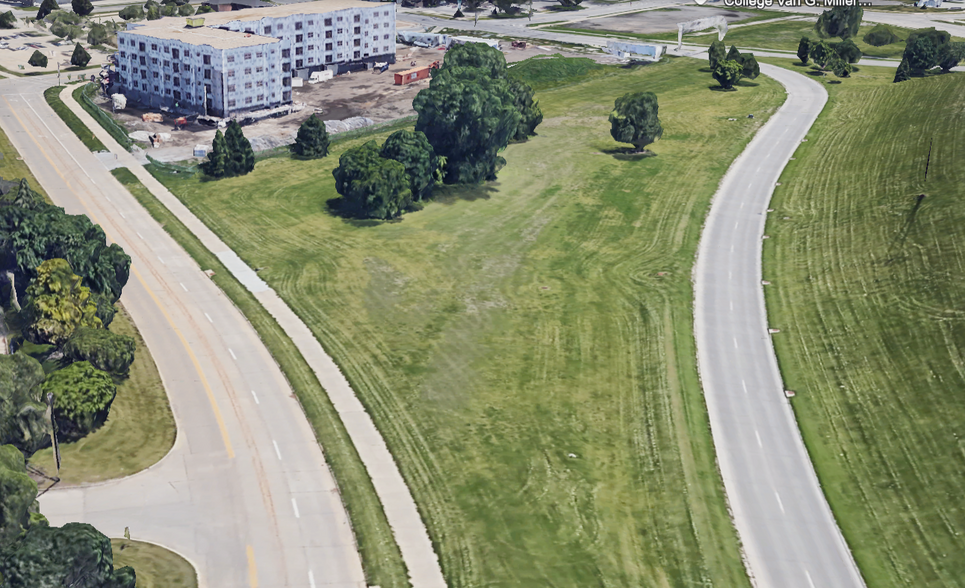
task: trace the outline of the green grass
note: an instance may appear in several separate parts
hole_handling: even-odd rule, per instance
[[[44,91],[44,95],[46,100],[51,107],[64,121],[67,125],[82,142],[87,148],[94,152],[107,151],[107,148],[92,132],[63,102],[59,97],[59,93],[63,90],[64,86],[54,86]]]
[[[121,307],[110,327],[112,332],[135,338],[137,349],[135,360],[130,369],[130,377],[117,387],[117,395],[111,406],[110,414],[105,424],[79,441],[60,445],[62,463],[59,475],[62,485],[74,485],[99,482],[131,475],[156,463],[167,454],[175,440],[176,426],[160,376],[147,347],[126,311]],[[48,448],[35,453],[30,459],[30,464],[53,476],[56,472],[52,450]]]
[[[127,168],[119,168],[111,172],[202,268],[215,270],[213,280],[245,315],[280,366],[299,399],[321,445],[326,459],[338,483],[341,498],[349,514],[361,556],[368,585],[377,585],[386,588],[404,588],[409,587],[406,570],[372,483],[327,395],[296,347],[262,306],[198,240],[183,224],[166,209]]]
[[[129,150],[134,143],[124,128],[108,113],[95,104],[90,97],[98,91],[98,85],[89,83],[79,86],[72,93],[74,100],[89,114],[125,149]]]
[[[325,201],[336,196],[331,171],[342,151],[366,139],[338,143],[328,158],[313,163],[280,158],[260,161],[253,173],[213,184],[174,174],[157,174],[199,216],[271,284],[309,326],[345,372],[388,443],[421,509],[450,586],[748,586],[724,500],[693,356],[690,274],[701,225],[720,178],[755,130],[784,99],[784,90],[768,78],[732,94],[711,92],[712,79],[691,59],[615,70],[614,74],[538,93],[545,118],[537,137],[504,150],[509,163],[494,183],[467,189],[446,188],[422,211],[390,223],[342,220],[328,213]],[[626,92],[652,90],[660,98],[664,135],[650,159],[618,155],[606,120],[616,98]]]
[[[965,518],[961,490],[965,461],[965,405],[960,401],[965,384],[965,230],[965,171],[960,164],[965,154],[965,75],[950,74],[892,84],[893,69],[865,67],[851,80],[829,87],[830,102],[783,175],[772,204],[764,250],[764,270],[770,325],[782,331],[774,339],[786,385],[797,391],[793,404],[802,432],[831,505],[870,588],[965,586]],[[923,173],[930,144],[933,150],[926,184]],[[928,194],[916,209],[917,195]]]
[[[154,544],[124,539],[111,539],[114,567],[132,566],[135,570],[136,578],[136,588],[198,588],[197,574],[191,563],[172,551]]]
[[[541,56],[532,58],[513,64],[509,71],[510,76],[527,81],[535,90],[539,91],[570,84],[585,82],[591,77],[614,73],[613,69],[602,65],[588,58],[563,58],[560,53],[549,56]]]

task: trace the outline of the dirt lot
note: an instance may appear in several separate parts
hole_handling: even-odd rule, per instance
[[[381,74],[366,71],[338,76],[330,81],[293,88],[293,101],[304,106],[302,110],[277,118],[265,119],[244,127],[244,132],[256,150],[271,148],[292,142],[300,124],[314,112],[320,112],[319,116],[324,120],[342,120],[352,117],[365,117],[379,123],[414,114],[412,102],[417,93],[430,84],[428,79],[401,86],[394,85],[394,73],[416,67],[426,66],[444,57],[445,51],[398,45],[397,50],[397,63]],[[170,135],[159,148],[145,147],[147,156],[163,161],[179,161],[192,158],[194,145],[211,145],[215,132],[214,128],[195,123],[189,124],[186,130],[172,131],[173,117],[168,117],[161,123],[142,122],[141,115],[147,111],[131,107],[115,115],[129,132],[165,133]],[[558,53],[570,56],[587,56],[611,63],[613,57],[605,54],[577,54],[549,45],[536,46],[530,45],[525,50],[503,47],[508,61],[513,62],[539,55]],[[105,96],[94,100],[109,111],[111,105]]]
[[[19,73],[39,72],[44,73],[56,73],[58,61],[63,71],[71,67],[70,58],[74,48],[73,43],[55,47],[54,43],[62,40],[48,32],[31,26],[14,29],[4,30],[0,36],[0,42],[8,43],[9,47],[4,49],[0,49],[0,66],[8,70]],[[48,64],[46,68],[34,67],[26,63],[35,50],[39,50],[48,57]],[[107,62],[108,54],[90,48],[83,44],[92,57],[89,66],[99,66]],[[88,75],[97,70],[89,69],[81,73]],[[27,46],[32,43],[37,47]],[[65,82],[68,74],[64,73]],[[77,76],[78,72],[70,75]],[[21,46],[26,48],[18,50]]]
[[[724,16],[728,22],[736,22],[753,15],[745,12],[708,7],[683,6],[673,9],[652,10],[641,12],[573,22],[566,26],[577,29],[586,29],[647,34],[677,31],[677,23],[718,16]],[[776,18],[782,14],[775,14]]]

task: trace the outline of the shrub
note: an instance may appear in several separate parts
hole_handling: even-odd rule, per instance
[[[7,11],[7,12],[0,14],[0,28],[8,29],[12,29],[16,27],[17,20],[12,11]]]
[[[38,50],[35,50],[34,52],[28,60],[28,64],[35,67],[40,67],[42,68],[47,67],[48,61],[47,56],[42,53]]]
[[[76,43],[75,48],[70,60],[71,64],[78,67],[85,67],[89,62],[91,58],[90,54],[82,47],[80,43]]]
[[[900,38],[886,25],[882,24],[878,24],[863,37],[863,41],[867,44],[872,46],[879,47],[899,42]]]
[[[110,407],[116,395],[116,387],[110,375],[93,367],[89,362],[82,361],[51,373],[41,387],[43,398],[49,393],[54,393],[54,408],[53,415],[57,425],[59,439],[72,440],[80,439],[94,430],[106,421]]]
[[[107,372],[117,377],[126,377],[135,357],[136,344],[133,338],[113,333],[109,330],[86,327],[79,327],[62,347],[65,360],[71,363],[86,361],[101,371]]]

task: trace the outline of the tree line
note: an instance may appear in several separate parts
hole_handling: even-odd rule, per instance
[[[4,587],[69,586],[88,588],[134,588],[136,576],[131,568],[113,569],[110,541],[90,525],[74,524],[51,528],[36,506],[37,486],[25,472],[25,459],[51,444],[51,434],[64,441],[78,440],[106,422],[118,383],[126,377],[136,351],[133,339],[110,332],[108,328],[116,312],[116,304],[129,278],[131,258],[116,244],[107,245],[104,231],[85,216],[67,215],[63,209],[46,203],[23,179],[0,196],[0,301],[6,320],[19,334],[11,338],[15,353],[0,356],[0,489],[0,578]],[[46,412],[48,397],[53,399],[49,423]]]

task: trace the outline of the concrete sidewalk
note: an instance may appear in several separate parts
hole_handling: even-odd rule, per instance
[[[132,155],[121,147],[72,97],[73,86],[68,86],[59,94],[62,100],[109,150],[116,155],[120,165],[127,167],[162,204],[199,239],[260,302],[297,346],[330,398],[371,478],[406,565],[414,588],[445,588],[446,584],[436,554],[410,492],[383,439],[346,379],[309,329],[274,291],[258,278],[254,271],[240,260],[236,254],[142,166]]]

